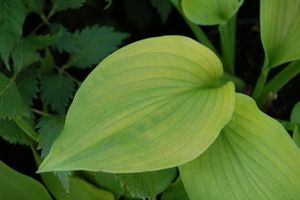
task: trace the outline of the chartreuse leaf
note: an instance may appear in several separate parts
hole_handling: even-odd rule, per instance
[[[9,61],[10,52],[14,46],[19,40],[20,37],[22,33],[22,27],[25,19],[26,11],[23,1],[19,0],[1,0],[0,5],[0,55],[6,66],[9,70],[9,65],[8,61]]]
[[[291,114],[291,122],[296,124],[295,129],[294,127],[293,138],[296,144],[300,147],[300,102],[298,102],[294,107]]]
[[[74,51],[71,55],[68,65],[80,68],[85,68],[97,63],[113,51],[117,49],[117,48],[129,35],[125,33],[115,31],[113,27],[104,26],[100,27],[96,25],[91,27],[87,27],[81,31],[77,31],[72,34],[73,39],[80,50]]]
[[[0,196],[2,200],[22,200],[26,199],[35,200],[51,200],[51,198],[47,191],[42,185],[42,184],[35,180],[30,177],[24,175],[12,169],[6,165],[1,161],[0,162]]]
[[[23,101],[23,100],[17,88],[14,80],[8,78],[4,75],[0,73],[0,119],[4,119],[6,118],[11,119],[15,117],[28,116],[29,114],[28,109]]]
[[[300,185],[300,151],[291,139],[280,123],[259,111],[254,101],[250,97],[237,93],[235,110],[231,121],[222,131],[219,136],[206,152],[193,161],[179,167],[181,176],[188,195],[191,200],[242,200],[263,200],[267,199],[278,200],[287,199],[292,200],[296,200],[300,199],[299,187]]]
[[[53,145],[49,154],[40,167],[39,171],[79,170],[100,171],[115,173],[130,173],[159,170],[183,164],[197,157],[211,145],[221,130],[230,120],[233,112],[234,102],[234,87],[231,82],[224,84],[219,81],[223,73],[220,61],[214,53],[204,46],[193,40],[182,36],[164,36],[140,41],[127,46],[115,52],[101,62],[82,84],[75,96],[67,115],[64,129]]]
[[[162,195],[161,200],[189,200],[182,182],[181,178],[178,178],[175,183],[174,183],[168,187],[166,191],[164,191]]]
[[[146,172],[127,174],[116,174],[116,177],[120,180],[121,184],[124,189],[124,195],[129,197],[141,199],[147,199],[145,198],[156,199],[157,195],[165,190],[172,182],[175,178],[177,174],[177,168],[172,168],[168,169],[160,170],[158,171]]]
[[[286,62],[292,61],[300,58],[300,42],[299,38],[300,32],[300,1],[296,0],[288,0],[284,1],[272,0],[260,0],[260,23],[261,35],[262,41],[269,67],[275,67]]]
[[[1,137],[5,140],[13,144],[17,144],[28,145],[28,146],[32,145],[33,140],[18,127],[14,120],[0,120],[0,137]]]
[[[42,99],[45,103],[50,104],[51,107],[56,111],[61,114],[65,112],[65,108],[73,94],[75,88],[75,84],[74,83],[70,78],[65,76],[61,74],[53,74],[55,75],[48,76],[41,80],[41,93]]]
[[[242,4],[244,0],[208,0],[210,1],[204,0],[182,0],[182,8],[185,15],[190,21],[196,24],[205,25],[217,25],[224,24],[235,15]]]

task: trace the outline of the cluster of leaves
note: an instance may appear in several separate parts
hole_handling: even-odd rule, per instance
[[[142,40],[122,48],[105,57],[114,50],[127,38],[129,34],[116,31],[113,27],[96,25],[72,32],[52,19],[63,10],[80,8],[85,0],[54,0],[50,3],[42,0],[2,0],[0,7],[0,29],[4,34],[0,36],[1,71],[0,76],[0,136],[7,141],[31,146],[42,181],[52,195],[58,200],[73,199],[158,199],[166,200],[233,199],[299,199],[300,175],[300,151],[297,146],[300,142],[300,103],[296,105],[286,126],[291,126],[294,142],[280,123],[260,111],[251,97],[235,92],[234,82],[238,89],[239,83],[234,76],[234,44],[236,14],[242,4],[242,0],[218,0],[208,3],[204,0],[154,0],[150,1],[161,15],[162,20],[166,21],[173,5],[184,18],[198,40],[207,46],[202,45],[192,39],[181,36],[165,36]],[[300,3],[296,0],[288,0],[283,4],[273,0],[261,0],[261,31],[263,46],[266,54],[263,69],[253,96],[263,106],[270,92],[278,92],[283,85],[300,72],[299,67],[300,26],[297,22],[300,18]],[[0,162],[0,195],[8,199],[52,199],[41,183],[17,172]],[[218,25],[222,47],[219,54],[198,25]],[[22,31],[23,23],[30,12],[40,16],[42,23],[25,36]],[[72,69],[80,70],[90,69],[100,61],[100,63],[82,83],[72,75]],[[293,61],[284,70],[267,83],[267,75],[272,68]],[[68,58],[63,64],[57,65],[57,57],[63,54]],[[227,75],[224,79],[222,62]],[[22,185],[27,185],[27,190],[21,189]],[[73,100],[73,93],[80,87]],[[279,31],[283,26],[287,32]]]

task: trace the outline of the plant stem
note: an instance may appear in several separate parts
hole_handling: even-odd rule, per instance
[[[32,111],[37,114],[45,116],[53,116],[51,114],[38,110],[33,108]]]
[[[234,74],[235,56],[235,47],[236,27],[236,15],[235,15],[225,24],[219,26],[220,39],[221,43],[222,54],[223,62],[225,70],[226,71],[229,73]]]
[[[182,11],[182,9],[178,0],[171,0],[174,6],[183,18],[186,23],[189,27],[195,36],[197,40],[203,44],[204,45],[211,49],[213,52],[217,54],[217,52],[214,46],[204,32],[198,25],[194,24],[188,20],[185,16]]]
[[[262,92],[264,87],[267,80],[267,76],[268,76],[270,70],[268,66],[268,62],[269,63],[267,59],[265,59],[263,67],[257,82],[253,93],[252,96],[255,100],[258,100]]]
[[[65,66],[61,67],[61,68],[56,66],[55,67],[58,71],[60,73],[65,75],[74,81],[76,84],[81,85],[81,81],[78,80],[66,71],[65,70]]]
[[[298,61],[293,62],[288,65],[273,78],[267,83],[261,94],[259,99],[258,100],[259,103],[263,105],[267,101],[269,93],[271,92],[276,93],[280,90],[291,80],[300,73],[300,60],[296,60]]]

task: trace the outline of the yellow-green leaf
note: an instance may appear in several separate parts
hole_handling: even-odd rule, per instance
[[[187,192],[191,200],[251,200],[284,200],[282,199],[296,200],[300,200],[299,186],[300,188],[300,151],[280,123],[258,110],[253,99],[244,95],[237,94],[236,99],[236,107],[231,121],[222,131],[217,139],[207,151],[196,159],[180,167],[180,173]]]
[[[262,41],[269,67],[275,67],[281,64],[298,59],[300,58],[300,42],[299,38],[300,32],[300,0],[260,0],[260,13],[261,35]]]
[[[47,191],[43,186],[42,184],[30,177],[24,175],[12,169],[6,165],[1,161],[0,162],[0,196],[1,200],[25,200],[23,199],[32,200],[51,200],[51,198]]]
[[[182,0],[182,8],[185,15],[190,21],[196,24],[203,25],[217,25],[224,24],[231,18],[235,15],[242,4],[244,0]]]
[[[196,158],[210,146],[216,138],[221,130],[230,120],[233,112],[234,102],[234,87],[232,82],[223,84],[220,80],[223,73],[221,62],[213,52],[194,40],[181,36],[165,36],[143,40],[124,47],[103,60],[82,84],[74,98],[67,115],[64,130],[52,146],[51,150],[39,170],[44,171],[83,170],[119,173],[131,173],[164,169],[183,164]]]
[[[298,102],[294,107],[291,114],[291,122],[294,123],[295,123],[294,131],[293,134],[293,138],[296,144],[300,147],[300,102]]]

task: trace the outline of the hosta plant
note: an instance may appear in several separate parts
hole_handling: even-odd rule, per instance
[[[129,35],[108,26],[93,25],[72,32],[60,23],[52,21],[52,17],[63,10],[79,8],[85,0],[70,1],[2,0],[0,7],[0,27],[2,31],[0,49],[1,56],[0,93],[0,136],[9,142],[27,145],[32,152],[40,179],[36,180],[18,172],[1,161],[0,193],[1,199],[53,199],[96,199],[111,200],[115,199],[210,200],[239,200],[249,199],[300,200],[300,152],[299,148],[300,106],[296,104],[290,115],[290,120],[275,119],[265,113],[277,94],[289,81],[300,73],[300,24],[300,3],[296,0],[279,1],[271,0],[260,0],[260,31],[265,60],[255,87],[251,93],[244,91],[244,82],[235,74],[235,40],[238,10],[243,6],[243,0],[223,0],[213,1],[191,0],[149,1],[161,13],[162,20],[166,21],[173,6],[182,17],[195,35],[195,39],[180,35],[170,35],[141,39],[116,50]],[[34,13],[42,19],[42,23],[27,34],[22,33],[22,27],[28,13]],[[217,26],[220,38],[220,51],[214,46],[200,26]],[[72,75],[77,70],[84,72],[91,69],[82,82]],[[269,73],[278,66],[282,66],[281,71],[269,78]],[[66,56],[68,61],[60,65],[57,59]],[[47,32],[41,34],[41,29]]]

